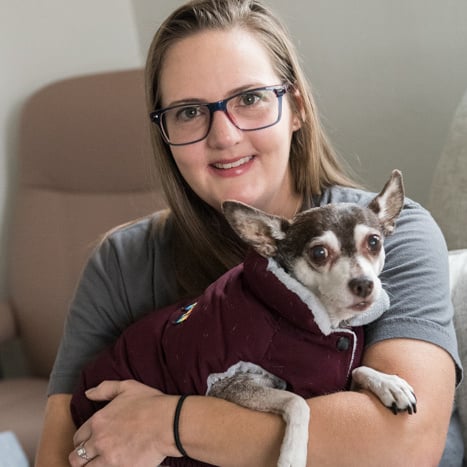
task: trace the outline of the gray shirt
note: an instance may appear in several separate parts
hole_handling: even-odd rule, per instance
[[[149,311],[173,303],[177,300],[174,275],[167,257],[167,239],[170,234],[170,223],[164,228],[157,222],[162,214],[157,214],[117,230],[108,235],[91,256],[84,270],[69,311],[62,340],[49,383],[49,394],[72,392],[82,367],[103,348],[111,344],[128,325]],[[393,235],[385,239],[386,261],[381,277],[383,284],[391,299],[391,307],[381,318],[367,326],[365,333],[366,347],[389,338],[408,338],[424,340],[438,345],[449,353],[456,364],[458,383],[462,374],[453,322],[453,310],[449,294],[449,279],[447,249],[443,236],[429,213],[418,204],[407,199]],[[355,202],[366,206],[375,195],[361,190],[338,187],[326,190],[319,203]]]

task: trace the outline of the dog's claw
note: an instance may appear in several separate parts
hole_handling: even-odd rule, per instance
[[[398,415],[399,413],[406,412],[410,415],[418,413],[417,412],[417,407],[416,403],[414,403],[410,404],[403,408],[398,407],[396,402],[393,402],[391,406],[388,406],[388,408],[394,415]]]
[[[395,375],[378,375],[382,382],[380,385],[373,389],[383,402],[392,412],[395,416],[396,414],[406,412],[410,415],[415,414],[417,411],[416,405],[417,401],[413,390],[406,381]]]

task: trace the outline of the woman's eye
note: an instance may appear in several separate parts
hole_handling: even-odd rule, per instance
[[[241,96],[241,104],[245,106],[250,106],[256,104],[260,99],[261,101],[261,96],[257,93],[246,93],[242,95]]]
[[[368,238],[367,242],[368,248],[371,252],[379,252],[381,244],[380,237],[377,235],[370,235]]]
[[[309,253],[310,257],[311,260],[315,263],[319,264],[323,264],[328,259],[329,255],[327,248],[321,245],[319,245],[311,248]]]
[[[178,121],[187,121],[191,120],[196,117],[200,114],[200,110],[199,107],[195,106],[192,106],[188,107],[183,107],[177,110],[176,119]]]

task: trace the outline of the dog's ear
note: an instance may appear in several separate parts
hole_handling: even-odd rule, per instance
[[[268,214],[260,210],[240,202],[234,201],[225,201],[222,205],[223,212],[228,222],[239,237],[256,250],[260,254],[265,257],[270,257],[274,256],[277,250],[277,241],[283,239],[290,223],[287,219],[281,217]]]
[[[404,189],[401,171],[393,170],[390,178],[386,183],[382,190],[371,202],[368,207],[378,216],[384,235],[390,235],[394,230],[396,220],[402,210],[404,202]]]

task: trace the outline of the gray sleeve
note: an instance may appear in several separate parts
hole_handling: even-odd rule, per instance
[[[449,280],[449,269],[447,248],[442,233],[429,213],[418,204],[408,199],[397,223],[395,234],[385,239],[386,261],[381,277],[384,286],[390,296],[391,307],[380,319],[366,327],[366,345],[368,346],[385,339],[396,338],[407,338],[424,340],[435,344],[446,350],[452,357],[457,367],[457,379],[459,383],[462,373],[461,365],[458,354],[456,336],[453,323],[453,309],[450,297]]]
[[[152,220],[149,218],[116,231],[107,237],[93,253],[84,269],[73,299],[65,322],[64,331],[50,379],[48,393],[71,393],[75,387],[81,368],[101,350],[113,342],[128,325],[147,312],[161,306],[170,299],[165,291],[158,287],[158,297],[155,296],[155,282],[165,282],[155,277],[158,269],[154,264],[159,263],[160,245],[152,227]]]

